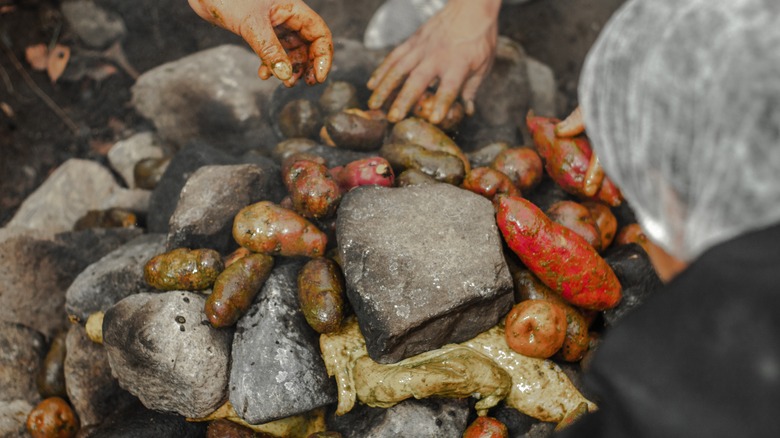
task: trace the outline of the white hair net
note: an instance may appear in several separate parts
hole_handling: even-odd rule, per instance
[[[615,181],[629,201],[648,237],[678,259],[690,261],[712,246],[743,233],[780,222],[780,0],[628,0],[609,21],[589,53],[582,72],[579,93],[586,129],[606,173]]]

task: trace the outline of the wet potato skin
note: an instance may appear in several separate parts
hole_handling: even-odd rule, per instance
[[[466,172],[461,160],[455,156],[446,152],[429,150],[419,145],[408,143],[386,143],[380,150],[379,154],[389,162],[397,173],[409,169],[416,169],[430,176],[438,181],[458,185],[462,182]]]
[[[224,268],[221,256],[217,251],[205,248],[199,249],[178,248],[154,257],[147,262],[144,269],[144,276],[147,283],[154,288],[162,290],[202,290],[210,288],[219,274]]]
[[[284,181],[288,189],[294,210],[306,218],[315,219],[326,218],[334,215],[341,199],[341,189],[328,170],[323,164],[308,160],[296,160],[286,170]]]
[[[287,138],[292,138],[301,137],[314,139],[318,134],[323,122],[321,113],[316,104],[309,100],[305,99],[297,99],[289,102],[281,109],[278,118],[278,126],[283,135]]]
[[[303,313],[310,326],[320,334],[334,332],[340,329],[344,319],[346,302],[344,292],[345,287],[343,275],[339,266],[333,259],[319,257],[311,260],[302,267],[297,277],[299,302]]]
[[[566,314],[562,306],[552,301],[544,300],[528,300],[517,303],[507,315],[505,321],[505,333],[507,345],[516,352],[526,356],[545,359],[550,357],[562,347],[566,336]]]
[[[323,255],[327,244],[327,236],[313,224],[295,212],[277,205],[269,201],[262,201],[246,207],[239,211],[234,220],[233,235],[237,243],[251,251],[270,255],[291,256],[303,256],[314,257]]]
[[[528,193],[536,187],[541,181],[543,176],[544,170],[543,164],[540,156],[534,149],[526,147],[521,147],[517,148],[508,148],[498,153],[491,165],[492,168],[508,176],[511,181],[516,185],[521,192]]]
[[[389,123],[381,111],[365,111],[354,109],[346,109],[331,115],[325,121],[325,129],[328,137],[336,147],[360,151],[372,151],[380,148],[386,134]]]
[[[70,438],[75,436],[79,428],[79,422],[73,410],[65,400],[59,397],[51,397],[43,400],[29,413],[26,423],[27,430],[33,438]]]
[[[417,117],[409,117],[394,125],[388,142],[393,143],[413,143],[432,151],[443,152],[456,156],[463,162],[464,174],[472,169],[468,158],[458,146],[445,132],[433,125]]]
[[[602,236],[597,224],[588,208],[579,203],[573,201],[563,200],[555,203],[549,207],[546,213],[550,219],[570,229],[581,236],[598,251],[602,251]]]
[[[274,258],[264,254],[254,253],[240,258],[225,269],[217,278],[214,284],[212,293],[207,297],[204,310],[207,317],[213,326],[218,328],[232,326],[240,317],[244,315],[268,278],[274,265]]]
[[[500,421],[494,417],[480,416],[470,424],[464,432],[463,438],[509,438],[508,428]]]
[[[492,200],[496,195],[500,194],[518,196],[522,195],[518,189],[506,175],[496,170],[486,167],[478,167],[472,169],[466,176],[461,185],[462,188],[473,192]]]

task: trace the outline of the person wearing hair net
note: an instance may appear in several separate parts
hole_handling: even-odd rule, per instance
[[[780,184],[780,2],[773,0],[629,0],[612,16],[585,60],[579,88],[580,105],[587,133],[606,173],[620,186],[653,246],[649,254],[666,286],[608,332],[585,373],[585,390],[600,407],[561,432],[561,437],[780,437]]]

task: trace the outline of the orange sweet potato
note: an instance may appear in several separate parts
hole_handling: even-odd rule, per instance
[[[581,236],[599,252],[602,248],[602,243],[601,234],[595,220],[588,209],[584,206],[574,201],[563,200],[554,203],[546,211],[547,216],[552,220],[570,229]]]
[[[601,250],[604,250],[610,246],[615,237],[617,229],[617,218],[608,206],[600,202],[591,201],[587,201],[582,203],[590,212],[592,217],[595,221],[601,235]]]
[[[529,357],[542,358],[549,358],[561,348],[566,338],[566,314],[561,304],[548,300],[527,300],[516,304],[507,315],[505,321],[505,335],[507,344],[513,351]]]
[[[464,432],[463,438],[509,438],[508,428],[500,421],[494,417],[480,416],[470,424]]]
[[[492,168],[501,172],[508,176],[513,183],[524,193],[528,193],[540,183],[542,179],[544,170],[542,161],[539,155],[534,149],[526,147],[506,149],[498,153],[491,165]]]
[[[233,236],[238,244],[252,251],[270,255],[293,256],[306,256],[313,257],[323,255],[327,244],[327,236],[310,222],[295,212],[277,205],[269,201],[262,201],[243,208],[235,217],[233,227]]]
[[[462,188],[473,192],[492,200],[496,195],[501,194],[519,196],[522,194],[507,176],[501,172],[487,167],[478,167],[472,169],[466,176],[461,184]]]
[[[551,220],[537,207],[523,198],[510,196],[499,196],[496,201],[497,223],[508,246],[533,273],[545,284],[562,295],[565,300],[574,305],[585,309],[602,310],[614,307],[621,300],[621,286],[615,274],[606,262],[587,241],[573,231]]]

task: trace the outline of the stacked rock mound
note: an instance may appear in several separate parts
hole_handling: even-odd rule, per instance
[[[70,321],[64,358],[66,391],[40,392],[70,401],[58,409],[73,409],[81,424],[80,436],[174,436],[459,436],[481,430],[486,422],[503,423],[507,436],[541,436],[596,407],[577,387],[579,372],[602,333],[659,286],[634,227],[631,212],[602,175],[594,192],[584,188],[592,155],[584,134],[562,137],[549,131],[559,120],[532,116],[524,127],[534,138],[522,147],[499,141],[461,147],[457,109],[441,128],[424,121],[426,102],[421,100],[416,114],[392,126],[381,112],[358,108],[365,99],[357,82],[335,78],[323,87],[272,95],[269,125],[282,141],[260,153],[228,154],[201,141],[134,164],[134,177],[151,190],[149,211],[130,211],[137,223],[104,208],[79,221],[80,233],[111,233],[115,241],[79,262],[69,280],[64,305]],[[0,257],[10,258],[30,237],[15,237],[0,243]],[[48,356],[56,357],[62,345],[52,342]],[[33,349],[42,355],[45,342],[38,340]],[[26,404],[26,413],[44,414]],[[2,336],[12,336],[10,323]]]

